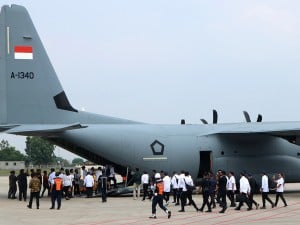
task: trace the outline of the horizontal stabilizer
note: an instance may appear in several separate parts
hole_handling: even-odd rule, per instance
[[[86,125],[82,125],[79,123],[75,123],[77,124],[72,124],[68,125],[64,124],[59,124],[31,125],[22,125],[18,126],[6,131],[6,133],[19,135],[32,136],[56,136],[57,133],[63,132],[65,131],[78,129],[85,128],[88,126]]]
[[[20,125],[0,125],[0,132],[4,132],[5,131],[16,127]]]

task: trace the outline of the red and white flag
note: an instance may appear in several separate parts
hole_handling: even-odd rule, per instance
[[[32,46],[15,46],[14,49],[14,58],[17,59],[31,59],[32,61],[33,57],[33,51]]]

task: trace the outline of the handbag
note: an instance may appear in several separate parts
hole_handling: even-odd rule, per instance
[[[192,191],[196,189],[197,188],[193,185],[190,185],[186,183],[185,178],[184,180],[186,187],[186,188],[188,191]]]

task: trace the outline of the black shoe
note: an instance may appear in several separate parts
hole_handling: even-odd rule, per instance
[[[236,204],[231,204],[230,207],[236,207]]]
[[[179,203],[176,203],[175,206],[179,205]]]
[[[157,217],[153,215],[148,218],[152,219],[156,219]]]
[[[240,208],[238,207],[236,207],[235,210],[240,210]]]
[[[273,202],[272,204],[272,208],[276,207],[275,206]]]
[[[225,212],[227,208],[228,207],[224,207],[221,211],[218,212],[221,213],[225,213]]]
[[[168,211],[168,219],[170,219],[171,215],[171,211]]]
[[[253,208],[248,208],[247,211],[251,211],[252,209]]]
[[[57,210],[60,210],[60,207],[57,207]]]
[[[256,204],[256,209],[260,208],[259,207],[259,204]]]
[[[39,209],[39,207],[36,208]]]
[[[199,209],[196,211],[203,212],[203,209]]]
[[[289,205],[285,204],[284,207],[287,207]]]
[[[29,205],[26,206],[31,209],[33,208]]]
[[[49,209],[54,209],[54,207],[50,207]]]
[[[204,211],[207,212],[212,212],[212,210],[206,210],[208,211]]]
[[[180,210],[177,212],[185,212],[185,210]]]
[[[267,209],[265,208],[267,207],[264,206],[260,207],[260,209]]]

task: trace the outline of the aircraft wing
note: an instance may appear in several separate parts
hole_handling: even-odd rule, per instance
[[[30,136],[38,135],[41,136],[56,136],[57,133],[69,130],[80,129],[88,127],[79,123],[75,123],[76,124],[38,124],[18,125],[14,125],[14,127],[4,130],[6,133],[11,134],[21,135]],[[5,128],[5,126],[1,126],[0,131],[4,131],[2,130],[1,129],[2,127]]]
[[[255,123],[232,124],[228,124],[228,127],[224,127],[218,131],[214,132],[220,134],[237,134],[241,135],[246,134],[263,134],[275,136],[283,138],[288,140],[289,141],[300,145],[300,122],[263,122],[257,123],[253,122]]]
[[[3,132],[13,128],[17,126],[20,126],[18,125],[0,125],[0,132]]]

